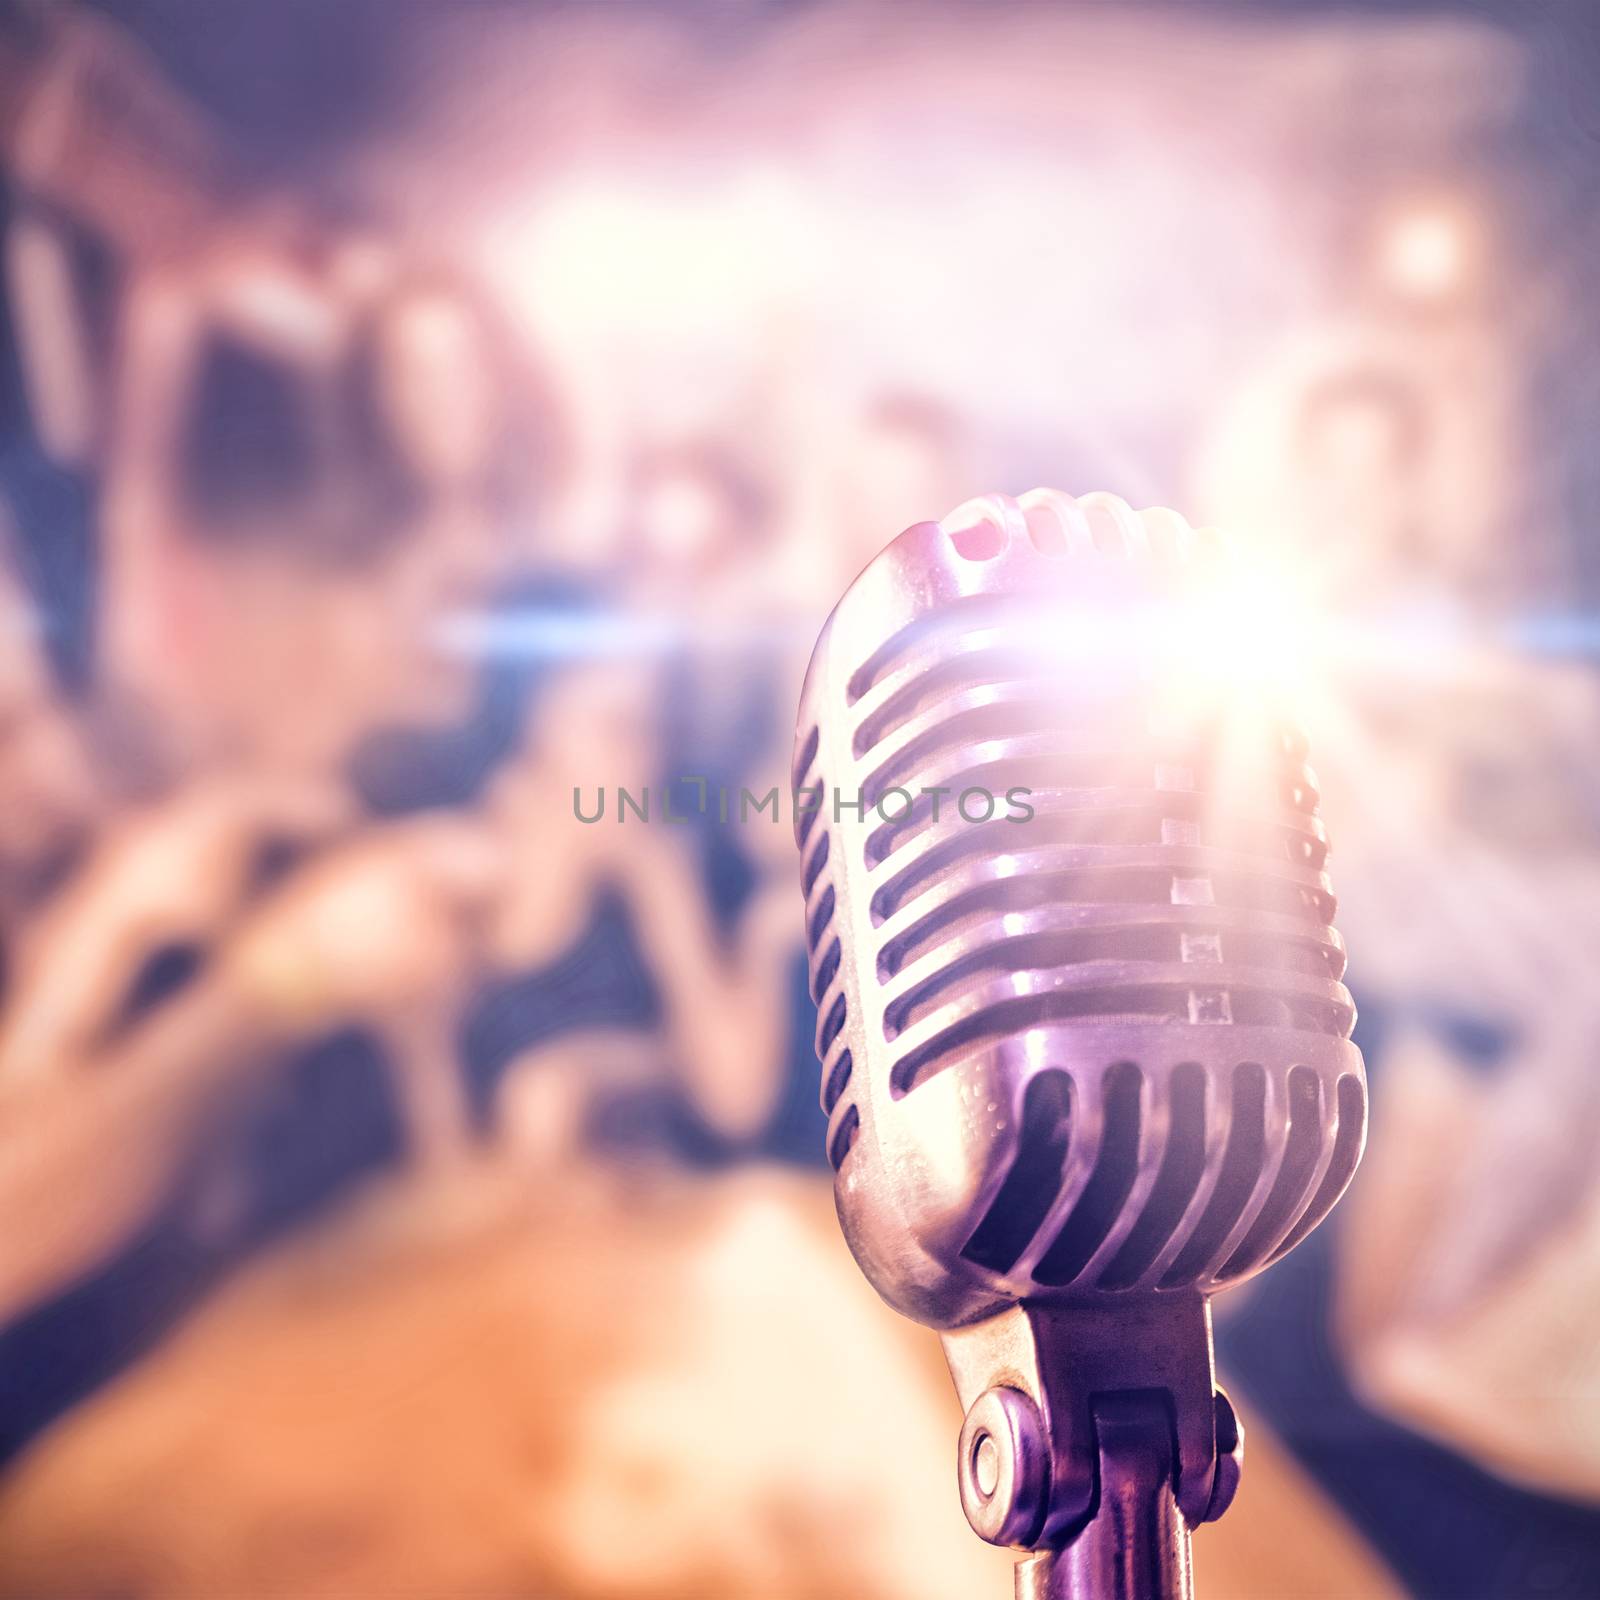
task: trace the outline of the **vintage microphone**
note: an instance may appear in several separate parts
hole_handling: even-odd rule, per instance
[[[902,533],[858,576],[825,625],[806,676],[793,777],[827,1136],[840,1220],[859,1265],[891,1306],[940,1331],[965,1413],[957,1460],[962,1506],[982,1538],[1031,1552],[1017,1567],[1020,1600],[1190,1595],[1189,1530],[1225,1510],[1239,1481],[1239,1424],[1215,1383],[1208,1296],[1268,1265],[1311,1231],[1347,1186],[1365,1142],[1365,1083],[1324,860],[1328,849],[1302,741],[1274,715],[1259,672],[1239,671],[1240,619],[1225,603],[1237,566],[1217,540],[1167,511],[1134,512],[1118,498],[1041,492],[984,498]]]

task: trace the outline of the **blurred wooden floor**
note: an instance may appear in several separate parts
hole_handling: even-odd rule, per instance
[[[884,1309],[847,1258],[824,1179],[770,1170],[695,1181],[665,1174],[534,1183],[490,1165],[427,1188],[397,1179],[243,1272],[146,1361],[49,1432],[0,1486],[0,1596],[5,1600],[277,1600],[621,1600],[1001,1599],[1010,1594],[1009,1554],[988,1549],[967,1530],[954,1489],[953,1449],[959,1418],[935,1338]],[[1198,1581],[1204,1600],[1346,1600],[1399,1594],[1393,1580],[1251,1417],[1244,1488],[1230,1516],[1197,1538]]]

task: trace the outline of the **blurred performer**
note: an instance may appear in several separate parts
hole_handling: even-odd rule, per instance
[[[463,939],[430,942],[426,919],[399,918],[350,936],[333,969],[306,968],[296,949],[300,922],[327,905],[376,906],[420,881],[458,882],[456,834],[417,827],[350,837],[361,808],[345,766],[370,728],[391,719],[456,715],[473,694],[475,670],[440,653],[433,632],[449,609],[482,596],[517,552],[504,534],[509,450],[488,369],[494,344],[464,294],[437,281],[405,287],[382,252],[361,271],[282,217],[141,281],[130,298],[103,542],[98,683],[122,778],[151,796],[108,830],[16,952],[19,981],[0,1025],[0,1092],[35,1093],[48,1127],[98,1126],[97,1098],[126,1111],[152,1094],[148,1139],[125,1133],[151,1181],[173,1182],[172,1118],[188,1129],[218,1107],[204,1083],[230,1060],[246,1103],[273,1053],[361,1023],[384,1034],[410,1145],[425,1155],[459,1148],[467,1136],[452,1029],[474,957]],[[52,1264],[17,1267],[29,1295],[71,1280],[147,1218],[158,1193],[135,1206],[109,1182]],[[26,1164],[48,1188],[72,1184],[69,1144],[41,1137]],[[136,1059],[146,1028],[156,1028],[166,1052],[152,1083],[106,1065],[126,1048]],[[399,959],[432,963],[432,984],[415,969],[389,994],[376,979]],[[365,399],[357,451],[350,404],[352,372]],[[437,428],[421,412],[431,395]]]
[[[408,276],[389,283],[375,299],[357,336],[355,409],[360,447],[356,459],[372,469],[381,497],[368,531],[382,541],[412,544],[428,564],[410,581],[427,599],[433,615],[475,603],[510,570],[541,556],[535,513],[548,508],[564,454],[558,412],[531,362],[514,360],[507,333],[462,283],[440,273]]]
[[[1424,324],[1376,318],[1320,323],[1286,341],[1271,359],[1225,396],[1194,465],[1194,494],[1206,519],[1228,527],[1295,576],[1297,588],[1318,606],[1360,612],[1501,604],[1552,569],[1553,543],[1547,527],[1529,527],[1513,546],[1503,531],[1521,515],[1514,490],[1519,442],[1511,352],[1494,329],[1472,320],[1435,319]]]
[[[1392,596],[1413,592],[1438,576],[1437,552],[1429,543],[1440,536],[1418,491],[1432,442],[1421,396],[1404,379],[1384,369],[1352,369],[1323,379],[1303,399],[1295,442],[1304,499],[1306,549],[1304,559],[1318,575],[1318,589],[1335,604],[1364,605],[1377,593]]]
[[[375,721],[457,715],[471,696],[471,673],[437,650],[439,618],[465,598],[480,598],[519,554],[506,535],[505,385],[494,369],[494,341],[462,290],[397,282],[394,264],[346,276],[284,224],[277,235],[225,239],[188,267],[154,275],[130,296],[119,429],[107,485],[102,679],[128,715],[142,718],[152,755],[186,773],[218,762],[316,774],[332,769]]]

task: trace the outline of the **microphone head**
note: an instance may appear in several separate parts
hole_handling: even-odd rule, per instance
[[[1161,509],[1136,513],[1116,497],[1038,492],[973,500],[942,521],[909,527],[859,575],[825,624],[806,674],[793,775],[828,1150],[844,1234],[869,1280],[896,1309],[938,1328],[962,1327],[1022,1298],[1089,1302],[1136,1293],[1211,1292],[1251,1275],[1300,1241],[1332,1206],[1353,1175],[1365,1138],[1366,1089],[1325,862],[1327,844],[1303,741],[1264,701],[1262,677],[1237,673],[1240,618],[1224,603],[1235,567],[1218,538]]]

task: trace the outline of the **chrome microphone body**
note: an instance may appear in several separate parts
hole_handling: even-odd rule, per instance
[[[1213,670],[1237,643],[1216,634],[1233,562],[1216,540],[1166,511],[1135,513],[1115,497],[1037,491],[1018,500],[991,495],[901,534],[859,575],[826,624],[806,675],[793,776],[829,1156],[843,1231],[867,1277],[894,1308],[940,1331],[965,1406],[958,1475],[967,1516],[985,1539],[1039,1552],[1017,1569],[1020,1595],[1187,1595],[1189,1529],[1224,1509],[1238,1478],[1238,1426],[1213,1380],[1208,1295],[1256,1272],[1301,1240],[1340,1196],[1361,1156],[1367,1105],[1312,773],[1257,674]]]

